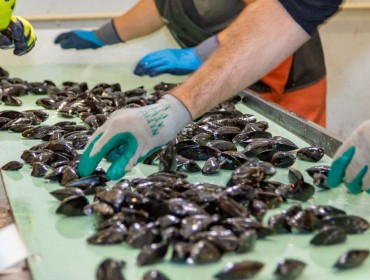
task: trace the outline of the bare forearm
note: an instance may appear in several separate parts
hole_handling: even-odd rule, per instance
[[[257,80],[272,69],[302,45],[309,37],[307,33],[294,21],[277,0],[259,0],[247,6],[235,21],[219,35],[220,46],[207,62],[181,86],[174,90],[173,94],[182,101],[191,113],[193,118],[196,118]]]
[[[144,36],[149,34],[157,30],[163,26],[163,23],[159,14],[156,6],[154,0],[141,0],[130,10],[126,13],[114,19],[114,23],[118,33],[120,37],[123,41],[126,41]]]

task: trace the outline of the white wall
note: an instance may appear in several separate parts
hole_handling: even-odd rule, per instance
[[[345,137],[356,126],[370,117],[370,67],[370,10],[366,11],[350,11],[342,12],[336,16],[320,30],[322,37],[326,57],[329,87],[328,102],[328,128]],[[135,42],[131,42],[122,46],[110,47],[97,52],[91,51],[81,52],[63,51],[53,45],[52,40],[60,30],[38,30],[39,41],[36,48],[31,54],[23,58],[15,58],[4,53],[0,53],[0,64],[29,64],[36,63],[40,64],[55,63],[85,63],[91,61],[91,55],[94,55],[94,62],[108,62],[131,61],[133,65],[142,56],[149,51],[177,45],[165,29],[155,34]],[[96,0],[65,0],[61,1],[31,0],[24,0],[17,3],[16,13],[25,17],[46,14],[87,13],[118,12],[127,10],[138,1],[136,0],[115,1],[111,0],[100,1]],[[79,27],[98,26],[104,21],[82,22],[56,22],[45,24],[38,23],[37,26],[44,27],[61,27],[66,28]],[[370,3],[370,0],[348,0],[352,3],[363,2]]]

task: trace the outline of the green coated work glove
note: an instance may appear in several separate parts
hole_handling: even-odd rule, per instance
[[[9,49],[14,48],[14,55],[23,55],[31,51],[35,44],[36,40],[36,36],[35,31],[31,24],[25,19],[19,16],[12,16],[9,24],[8,28],[1,32],[0,33],[0,49]]]
[[[78,169],[80,176],[85,177],[91,175],[94,171],[101,160],[107,156],[111,164],[107,171],[107,178],[113,180],[118,180],[137,163],[142,161],[152,153],[167,143],[178,134],[177,133],[191,121],[191,115],[185,106],[174,96],[167,94],[155,104],[138,108],[123,109],[113,112],[109,118],[92,136],[81,158]]]
[[[333,163],[327,179],[328,185],[333,188],[338,186],[343,182],[351,193],[357,194],[364,190],[370,193],[370,175],[368,171],[368,167],[370,163],[370,121],[367,121],[357,128],[342,145],[335,154]]]

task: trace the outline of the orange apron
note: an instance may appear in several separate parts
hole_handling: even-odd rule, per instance
[[[307,86],[298,89],[287,91],[285,90],[292,64],[293,58],[291,55],[289,58],[284,61],[271,72],[261,79],[261,81],[271,88],[270,92],[259,94],[262,98],[273,102],[295,113],[324,127],[326,126],[326,96],[327,88],[326,77]]]

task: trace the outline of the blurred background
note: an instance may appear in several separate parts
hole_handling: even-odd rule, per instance
[[[58,64],[79,64],[88,66],[81,67],[81,71],[88,71],[88,67],[99,67],[105,63],[113,63],[118,72],[114,76],[119,75],[120,66],[133,69],[137,62],[142,56],[151,51],[171,47],[178,47],[165,28],[145,38],[123,44],[103,48],[98,50],[78,51],[65,51],[54,45],[53,40],[62,31],[79,28],[84,29],[90,29],[100,26],[111,18],[131,8],[138,1],[134,0],[119,1],[107,0],[103,1],[93,0],[68,0],[58,1],[36,0],[18,0],[14,15],[20,15],[30,20],[37,30],[38,40],[36,46],[32,52],[23,57],[14,57],[10,51],[0,52],[0,65],[10,70],[12,76],[11,69],[19,69],[24,65],[55,65],[54,69],[58,72]],[[339,13],[320,29],[326,59],[328,78],[328,102],[327,128],[344,138],[359,124],[370,117],[370,0],[348,0]],[[46,74],[42,72],[38,73],[31,72],[23,73],[21,78],[26,79],[42,80],[48,78]],[[148,78],[134,78],[140,87],[140,79],[150,79]]]

